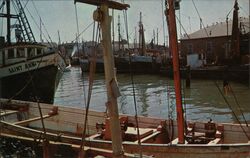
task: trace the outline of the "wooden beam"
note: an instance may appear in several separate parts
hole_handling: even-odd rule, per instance
[[[12,124],[4,121],[0,121],[0,126],[2,130],[8,130],[17,135],[17,136],[19,135],[28,137],[33,138],[41,139],[41,137],[45,134],[41,131],[37,130],[21,126]],[[82,138],[80,137],[66,136],[64,135],[47,132],[46,133],[46,139],[50,140],[48,141],[53,141],[67,143],[80,144]],[[3,134],[3,131],[2,132]]]
[[[1,111],[0,116],[1,117],[13,114],[18,113],[18,111],[12,110],[8,110],[4,111]]]
[[[53,116],[55,115],[45,115],[41,118],[42,117],[37,117],[26,120],[20,121],[13,123],[15,125],[26,125],[30,123],[31,122],[38,121],[39,120],[48,118]]]
[[[84,3],[97,6],[102,6],[100,5],[104,4],[108,5],[109,8],[120,10],[127,10],[127,8],[131,7],[127,4],[124,4],[113,1],[107,0],[75,0],[75,4],[77,2]]]

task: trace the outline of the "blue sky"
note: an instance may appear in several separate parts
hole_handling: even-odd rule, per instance
[[[32,16],[26,11],[29,20],[37,40],[38,42],[40,33],[39,28],[35,23],[39,24],[39,17],[40,16],[45,26],[53,41],[58,42],[58,29],[60,32],[61,41],[72,41],[75,37],[77,32],[76,21],[75,6],[73,0],[34,0],[30,0],[26,6],[32,15]],[[135,27],[138,26],[139,14],[141,11],[143,16],[142,18],[145,30],[146,42],[149,42],[153,36],[153,30],[159,29],[159,43],[163,43],[164,31],[167,37],[167,31],[165,17],[162,16],[162,8],[163,0],[125,0],[125,3],[131,4],[127,12],[128,14],[128,24],[130,41],[133,41],[135,37]],[[227,15],[234,5],[234,0],[193,0],[197,8],[205,26],[218,22],[225,22]],[[181,10],[176,12],[176,13],[187,33],[190,33],[198,30],[200,26],[199,17],[191,0],[181,0]],[[78,15],[79,29],[80,32],[84,30],[87,26],[93,22],[92,14],[96,7],[81,3],[77,3],[76,6]],[[238,0],[240,8],[239,12],[240,16],[249,17],[249,0]],[[119,11],[114,11],[115,27],[115,32],[117,32],[117,18],[119,14],[121,17],[121,26],[123,36],[125,37],[125,27],[124,23],[123,12]],[[81,39],[88,40],[92,40],[92,26],[82,34]],[[22,0],[22,4],[26,4],[27,0]],[[232,18],[232,11],[229,15],[229,19]],[[35,12],[35,7],[37,8],[39,15]],[[46,32],[43,28],[43,33],[48,37]],[[2,28],[2,22],[0,19],[0,25]],[[6,33],[5,29],[3,29],[3,33]],[[184,34],[184,29],[180,31]],[[178,27],[179,34],[180,34],[179,25]],[[163,30],[163,24],[164,23],[165,27]],[[0,36],[2,32],[0,28]],[[1,4],[2,0],[0,0]]]

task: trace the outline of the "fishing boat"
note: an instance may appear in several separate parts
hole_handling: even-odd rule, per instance
[[[119,45],[119,49],[114,53],[117,54],[114,59],[115,60],[115,64],[118,74],[119,72],[123,73],[126,72],[143,73],[147,73],[151,74],[160,72],[161,62],[161,56],[162,52],[160,50],[154,49],[148,49],[145,42],[144,27],[142,20],[142,14],[140,11],[139,30],[139,39],[138,48],[134,47],[135,48],[124,49],[124,42],[122,43],[120,29],[120,21],[118,24]],[[134,45],[136,46],[136,42]],[[122,48],[121,47],[122,44]]]
[[[48,158],[52,154],[58,153],[59,149],[69,152],[75,153],[75,157],[93,157],[100,155],[107,157],[155,157],[160,158],[171,157],[175,158],[190,157],[212,157],[216,158],[235,157],[240,157],[245,158],[250,156],[250,129],[248,122],[242,123],[216,123],[211,119],[207,122],[187,121],[184,117],[181,98],[180,83],[180,79],[178,65],[178,54],[176,30],[174,0],[167,0],[167,10],[166,15],[169,23],[170,41],[173,57],[177,116],[177,120],[167,120],[158,118],[124,115],[118,114],[117,100],[116,99],[119,95],[117,87],[114,69],[114,61],[112,57],[110,32],[110,17],[108,13],[109,8],[121,10],[129,8],[127,5],[112,1],[86,0],[77,0],[75,1],[99,6],[94,13],[94,19],[99,21],[102,27],[102,32],[104,51],[105,75],[108,101],[106,102],[107,112],[99,112],[86,109],[73,108],[41,103],[4,99],[0,99],[1,104],[1,119],[0,124],[1,128],[0,135],[3,137],[9,137],[18,139],[30,143],[43,149],[43,156]],[[175,7],[179,4],[175,2]]]
[[[5,42],[5,37],[0,37],[0,96],[4,98],[16,99],[25,100],[29,101],[38,99],[42,102],[49,103],[53,103],[54,94],[65,67],[65,63],[63,57],[57,49],[55,43],[37,43],[25,13],[24,8],[21,1],[17,0],[13,1],[7,0],[2,3],[1,8],[6,6],[7,14],[1,14],[1,17],[7,19],[7,39]],[[11,14],[11,3],[16,6],[17,10],[17,15]],[[15,29],[15,35],[16,41],[12,43],[11,36],[11,29]],[[11,24],[11,19],[13,18],[17,19],[18,22],[15,24]]]

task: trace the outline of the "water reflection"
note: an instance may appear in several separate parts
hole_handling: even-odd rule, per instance
[[[174,81],[161,76],[141,75],[136,75],[134,78],[135,98],[139,115],[160,117],[163,118],[168,118],[169,114],[173,117],[175,117],[175,98],[173,84]],[[183,101],[186,112],[187,119],[198,120],[207,120],[210,118],[225,122],[236,122],[231,110],[226,103],[216,86],[214,81],[192,80],[191,87],[190,89],[183,89]],[[85,99],[87,95],[88,83],[88,74],[81,75],[80,67],[72,67],[71,71],[64,74],[59,84],[55,97],[55,104],[83,108],[86,106]],[[118,98],[119,110],[121,113],[134,115],[135,113],[133,90],[131,83],[131,77],[126,74],[119,74],[117,77],[119,84],[120,91],[122,96]],[[93,88],[90,108],[99,111],[105,111],[106,109],[105,103],[107,98],[106,93],[104,74],[96,74]],[[243,85],[235,83],[231,83],[231,85],[241,108],[244,113],[246,119],[250,122],[250,110],[249,106],[250,100],[250,89]],[[242,120],[242,115],[231,92],[226,98],[237,116]],[[222,86],[222,81],[217,81],[218,86]]]

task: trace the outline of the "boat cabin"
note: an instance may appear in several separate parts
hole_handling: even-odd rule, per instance
[[[37,57],[41,57],[42,55],[47,54],[53,53],[53,49],[41,44],[33,44],[17,43],[19,44],[9,46],[4,48],[0,49],[0,67],[13,64],[26,60],[32,59]]]

